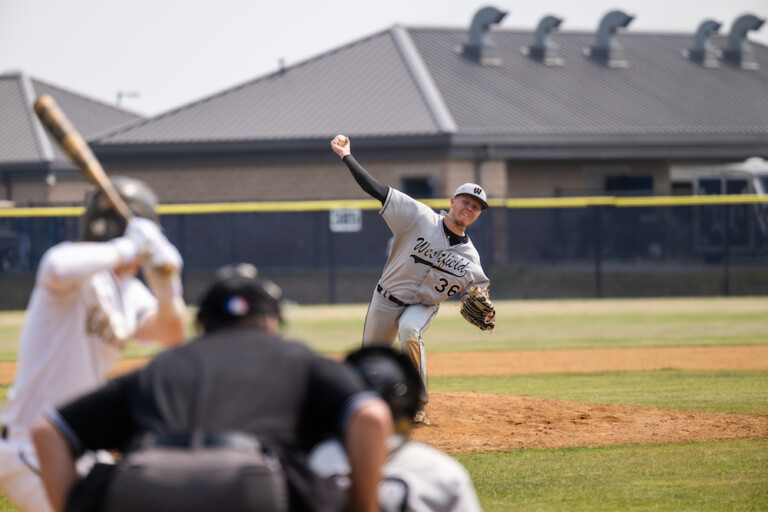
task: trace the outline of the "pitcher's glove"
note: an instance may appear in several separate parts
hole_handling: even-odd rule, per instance
[[[461,309],[461,314],[466,320],[480,329],[491,331],[495,325],[495,309],[493,304],[489,297],[487,287],[483,288],[478,286],[474,286],[470,290],[463,302]]]

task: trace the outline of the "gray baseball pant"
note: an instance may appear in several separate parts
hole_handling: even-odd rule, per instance
[[[374,290],[371,302],[366,317],[363,338],[363,346],[392,346],[396,338],[400,341],[401,351],[407,355],[420,373],[422,385],[419,396],[423,404],[428,402],[426,362],[424,346],[423,333],[427,330],[438,311],[439,305],[430,306],[419,304],[404,306],[397,305]]]

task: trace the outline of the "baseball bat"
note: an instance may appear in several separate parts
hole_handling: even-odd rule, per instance
[[[135,216],[115,188],[87,143],[66,117],[53,98],[46,94],[38,97],[34,104],[34,110],[39,120],[78,169],[86,178],[101,189],[117,212],[127,221]]]
[[[115,210],[128,222],[135,216],[115,188],[108,176],[84,139],[67,118],[50,95],[45,94],[38,97],[33,106],[35,113],[42,124],[83,175],[102,190]],[[160,272],[167,275],[171,274],[175,269],[169,265],[162,265],[157,267]]]

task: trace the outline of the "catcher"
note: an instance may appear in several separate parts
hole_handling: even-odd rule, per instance
[[[419,375],[407,356],[390,348],[378,347],[364,347],[347,355],[345,363],[358,372],[369,389],[376,392],[389,405],[394,421],[394,434],[388,440],[387,460],[382,469],[383,478],[378,487],[379,512],[423,511],[440,512],[478,512],[482,511],[471,476],[457,460],[427,444],[413,440],[410,435],[413,427],[411,419],[419,404]],[[316,473],[333,479],[337,485],[344,486],[348,479],[350,468],[343,446],[338,439],[330,438],[314,446],[309,455],[309,465]]]
[[[391,187],[382,184],[370,175],[351,155],[351,143],[347,137],[338,136],[331,141],[331,147],[342,159],[362,189],[383,204],[380,213],[393,234],[390,253],[382,274],[373,292],[364,327],[363,346],[377,345],[391,346],[397,336],[403,353],[408,355],[421,376],[420,406],[414,417],[415,422],[429,424],[424,408],[428,401],[426,363],[423,335],[430,325],[443,301],[455,296],[462,297],[462,315],[474,325],[484,330],[494,329],[495,311],[487,292],[490,283],[481,266],[478,253],[465,231],[488,206],[485,190],[477,184],[466,183],[458,187],[450,201],[450,210],[437,213],[426,205]]]

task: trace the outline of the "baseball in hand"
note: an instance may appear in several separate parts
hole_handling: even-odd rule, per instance
[[[338,134],[334,139],[337,143],[340,146],[344,147],[347,143],[347,137],[344,135]]]

